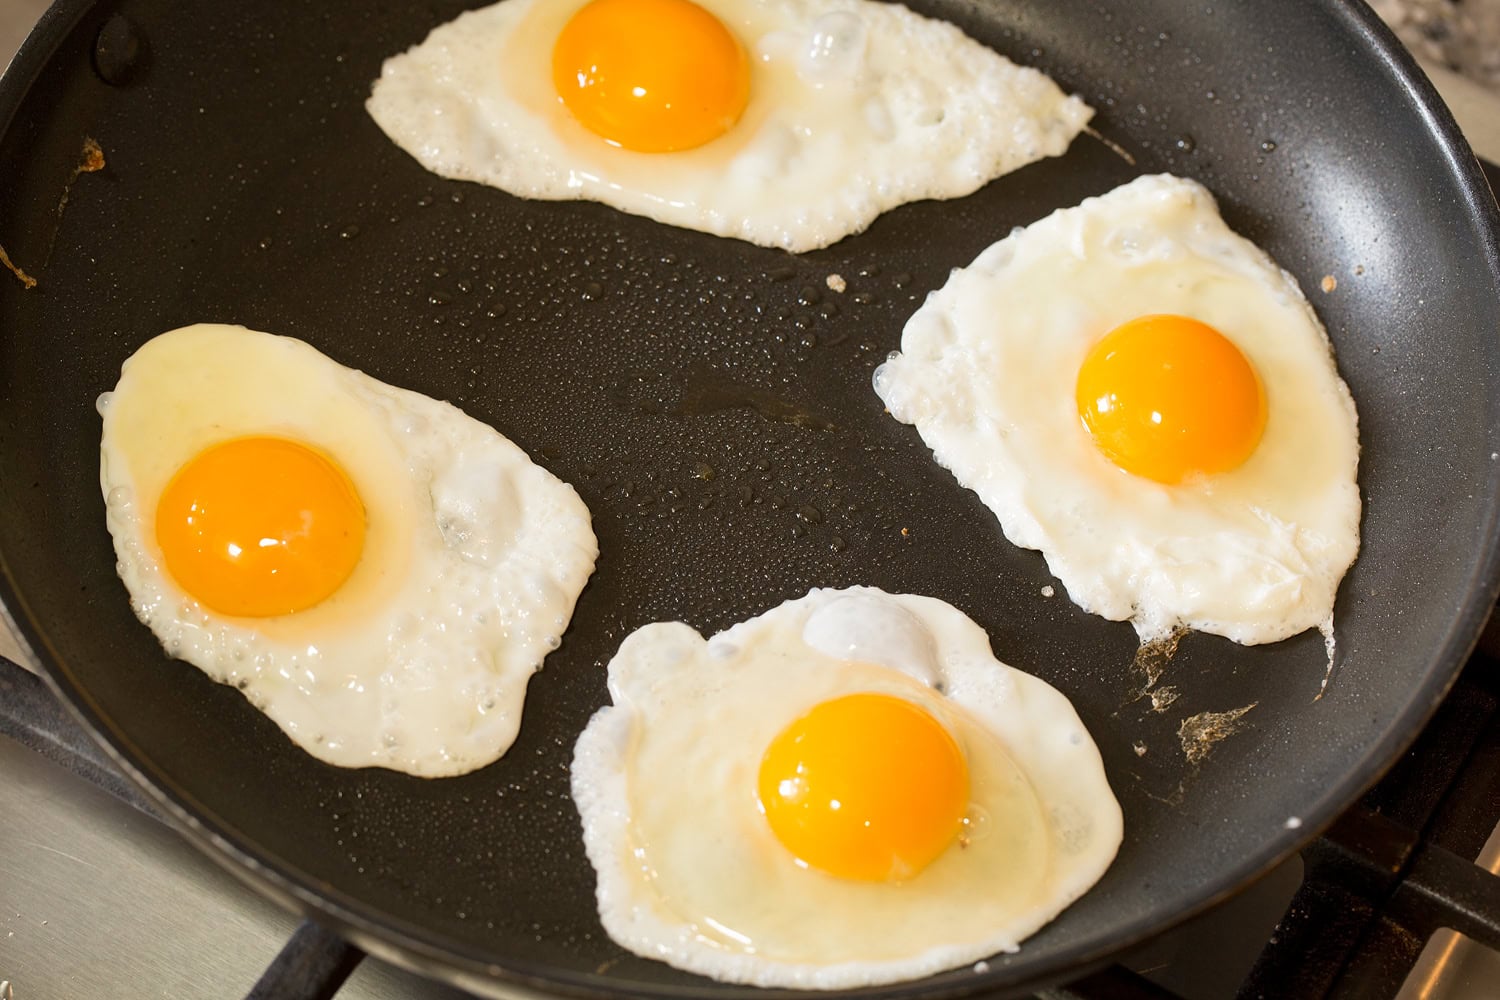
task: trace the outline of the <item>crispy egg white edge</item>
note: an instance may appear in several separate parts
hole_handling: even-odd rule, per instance
[[[880,213],[908,201],[964,197],[996,177],[1066,150],[1094,113],[1079,97],[1067,95],[1041,71],[1015,64],[945,21],[923,17],[898,4],[830,0],[815,7],[803,0],[777,0],[750,5],[704,0],[705,5],[738,30],[745,27],[739,8],[750,9],[754,21],[786,20],[808,33],[814,16],[832,11],[857,11],[870,21],[869,42],[882,50],[867,60],[882,83],[869,89],[870,99],[893,89],[892,79],[943,98],[939,120],[913,135],[908,124],[877,144],[864,143],[853,174],[836,185],[816,184],[817,200],[807,200],[807,169],[793,170],[786,164],[757,172],[755,217],[704,195],[732,191],[730,150],[790,148],[798,158],[816,166],[847,147],[846,136],[826,135],[818,148],[797,146],[798,128],[779,108],[757,123],[755,136],[729,134],[699,148],[668,154],[644,154],[610,147],[558,109],[548,74],[545,98],[518,99],[501,91],[505,44],[537,0],[504,0],[437,26],[422,42],[386,61],[366,103],[367,111],[393,142],[439,176],[483,183],[523,197],[548,200],[593,200],[664,223],[799,253],[823,247],[865,229]],[[887,36],[895,37],[915,51],[891,52]],[[910,155],[913,145],[936,151],[923,161]],[[631,190],[630,174],[645,178],[650,189]],[[942,77],[913,72],[923,66],[942,66]],[[741,38],[753,56],[758,39]],[[755,94],[746,119],[758,117]],[[902,66],[887,67],[899,55]]]
[[[1042,551],[1050,570],[1081,609],[1109,620],[1131,620],[1143,643],[1160,639],[1182,627],[1207,632],[1245,644],[1275,642],[1315,627],[1332,639],[1332,605],[1340,581],[1358,555],[1361,500],[1357,484],[1358,419],[1352,395],[1336,371],[1330,338],[1294,278],[1258,247],[1224,225],[1211,192],[1195,181],[1164,174],[1143,176],[1074,207],[1059,210],[985,248],[968,267],[956,269],[946,284],[933,292],[905,325],[902,351],[894,353],[874,374],[874,389],[895,419],[914,425],[937,462],[967,488],[974,490],[1001,522],[1002,532],[1015,546]],[[1343,520],[1352,526],[1352,543],[1325,564],[1306,565],[1297,582],[1326,596],[1305,603],[1313,607],[1272,626],[1254,619],[1252,611],[1239,618],[1208,617],[1167,607],[1142,608],[1139,597],[1128,599],[1059,552],[1052,535],[1025,495],[1022,478],[1009,459],[984,469],[963,469],[965,454],[993,443],[989,426],[993,418],[979,414],[960,420],[949,414],[933,417],[930,406],[910,394],[927,362],[912,355],[907,334],[944,319],[958,305],[959,285],[972,274],[1001,274],[1013,258],[1012,247],[1030,231],[1064,232],[1065,222],[1083,212],[1104,213],[1155,197],[1189,197],[1214,214],[1215,230],[1194,237],[1235,245],[1239,256],[1235,263],[1250,268],[1265,285],[1297,305],[1321,352],[1319,363],[1327,367],[1326,393],[1353,438],[1353,458],[1348,469],[1329,472],[1328,496],[1341,507]],[[1289,538],[1302,556],[1302,549],[1338,549],[1327,536],[1299,538],[1299,527],[1279,520],[1271,510],[1256,510],[1270,532]],[[1122,495],[1136,494],[1158,504],[1166,487],[1122,475],[1112,488]],[[1088,255],[1085,246],[1069,247],[1078,256]]]
[[[827,990],[854,988],[916,979],[1020,948],[1018,942],[1049,922],[1091,888],[1109,867],[1123,839],[1123,814],[1109,786],[1099,751],[1068,699],[1045,681],[996,660],[985,632],[965,614],[941,600],[917,595],[892,595],[872,586],[840,589],[819,588],[715,635],[711,640],[749,649],[758,634],[793,616],[799,629],[814,611],[845,595],[867,595],[895,602],[928,627],[936,644],[935,659],[946,674],[953,664],[982,663],[999,677],[948,676],[945,697],[984,695],[984,688],[997,686],[1012,693],[1011,703],[1000,705],[955,704],[998,737],[1032,787],[1046,817],[1090,818],[1089,832],[1104,846],[1089,865],[1084,857],[1055,882],[1055,907],[1039,913],[1032,926],[984,935],[976,940],[932,948],[914,957],[884,961],[850,961],[827,965],[779,961],[755,955],[731,954],[697,941],[688,926],[669,923],[631,901],[641,889],[639,877],[624,863],[631,819],[628,766],[635,725],[648,723],[630,705],[629,693],[616,684],[616,665],[629,663],[637,647],[649,647],[660,636],[671,635],[678,648],[697,648],[697,669],[714,669],[714,660],[705,654],[710,641],[689,626],[678,622],[648,624],[626,638],[609,666],[612,704],[598,710],[576,742],[570,787],[582,820],[585,851],[597,875],[596,897],[602,925],[615,942],[635,954],[718,980],[758,986]],[[1036,731],[1028,724],[1031,717],[1065,720],[1070,728],[1066,737]]]

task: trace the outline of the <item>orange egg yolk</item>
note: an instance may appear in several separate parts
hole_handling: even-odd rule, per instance
[[[1228,338],[1207,324],[1179,315],[1147,315],[1119,325],[1096,344],[1080,367],[1075,396],[1080,417],[1101,452],[1123,470],[1170,486],[1195,476],[1210,476],[1235,469],[1252,454],[1260,440],[1267,419],[1263,386],[1247,358]]]
[[[294,613],[315,606],[335,592],[352,573],[361,556],[366,529],[365,509],[346,473],[323,453],[297,442],[273,437],[247,437],[216,444],[191,459],[177,472],[161,496],[156,513],[156,535],[168,572],[190,596],[217,612],[233,616],[264,617]]]
[[[823,702],[782,731],[772,742],[761,763],[758,784],[760,802],[776,838],[803,864],[840,878],[865,881],[898,881],[915,875],[945,851],[961,827],[968,803],[969,775],[964,755],[952,735],[932,714],[910,701],[885,694],[859,693]]]
[[[746,106],[749,93],[749,60],[741,43],[717,17],[689,0],[594,0],[575,13],[559,35],[553,51],[553,81],[562,102],[582,125],[614,145],[638,152],[667,152],[694,148],[717,138],[735,124]]]

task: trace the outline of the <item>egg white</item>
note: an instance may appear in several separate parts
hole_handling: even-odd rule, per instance
[[[813,591],[705,640],[687,624],[653,623],[627,637],[608,667],[612,705],[596,713],[576,743],[571,788],[583,822],[585,848],[598,876],[597,899],[602,925],[613,940],[639,955],[720,980],[761,986],[836,989],[913,979],[1010,950],[1097,882],[1121,843],[1122,821],[1097,749],[1066,698],[1046,683],[995,660],[983,630],[953,607],[937,599],[858,588]],[[801,866],[775,838],[758,806],[756,780],[760,759],[776,733],[823,700],[864,690],[891,693],[922,705],[942,720],[964,749],[971,777],[971,809],[962,840],[910,880],[891,884],[844,880]]]
[[[536,465],[509,440],[452,406],[342,367],[304,342],[229,326],[201,324],[161,334],[125,361],[116,388],[102,395],[101,484],[120,574],[137,614],[169,652],[238,689],[299,745],[322,761],[346,767],[380,766],[428,777],[461,774],[501,757],[516,737],[528,678],[560,640],[598,552],[587,509],[572,488]],[[218,614],[182,591],[166,570],[155,534],[157,498],[182,465],[212,444],[249,435],[283,436],[323,450],[344,468],[366,508],[367,528],[362,558],[343,587],[321,603],[298,613],[260,619]]]
[[[947,23],[922,17],[897,4],[857,0],[699,0],[740,38],[752,58],[751,99],[739,123],[721,138],[694,149],[670,153],[638,153],[614,147],[581,126],[561,103],[553,86],[550,59],[555,38],[583,1],[504,0],[436,27],[424,42],[386,61],[366,107],[386,134],[427,168],[446,177],[476,181],[528,198],[594,200],[669,224],[798,252],[822,247],[863,229],[881,212],[908,201],[967,195],[994,178],[1044,157],[1062,154],[1093,112],[1036,70],[1016,66]]]
[[[915,426],[938,460],[996,514],[1008,540],[1041,553],[1078,606],[1110,620],[1130,619],[1145,642],[1185,626],[1249,644],[1276,641],[1317,626],[1331,636],[1334,593],[1359,549],[1358,433],[1355,405],[1335,366],[1329,338],[1294,280],[1258,248],[1226,227],[1209,192],[1194,181],[1163,175],[1143,177],[1073,208],[1060,210],[992,245],[929,297],[904,328],[900,350],[875,372],[875,390],[896,419]],[[1242,466],[1221,475],[1169,487],[1126,473],[1105,458],[1082,425],[1074,400],[1079,368],[1093,345],[1119,323],[1151,313],[1178,313],[1209,323],[1236,344],[1259,373],[1267,399],[1267,424],[1257,449]]]

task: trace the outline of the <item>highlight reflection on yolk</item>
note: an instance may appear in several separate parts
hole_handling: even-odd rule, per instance
[[[310,608],[334,593],[352,573],[362,553],[366,526],[365,509],[346,473],[327,456],[298,442],[274,437],[245,437],[213,445],[183,465],[162,493],[156,512],[156,535],[168,572],[189,595],[215,611],[234,616],[263,617],[292,613]]]
[[[778,734],[761,762],[758,785],[760,801],[775,836],[801,862],[834,876],[861,881],[892,881],[910,878],[938,857],[954,839],[968,806],[969,776],[964,754],[948,730],[928,711],[904,699],[884,694],[858,693],[821,703]]]
[[[1096,344],[1080,368],[1075,394],[1080,417],[1103,455],[1128,472],[1171,486],[1195,475],[1213,475],[1235,469],[1252,454],[1260,440],[1266,420],[1265,393],[1256,372],[1242,352],[1216,329],[1196,320],[1176,315],[1147,315],[1119,325]]]
[[[574,14],[560,34],[553,50],[553,82],[562,101],[582,125],[615,145],[639,152],[667,152],[694,148],[715,139],[734,125],[745,108],[749,93],[749,60],[741,43],[717,17],[689,0],[594,0]]]

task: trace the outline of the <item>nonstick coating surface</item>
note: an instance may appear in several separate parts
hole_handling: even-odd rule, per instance
[[[1499,303],[1493,207],[1445,112],[1365,10],[1306,0],[1208,6],[1063,0],[1027,5],[921,0],[918,10],[951,19],[1007,56],[1037,65],[1098,107],[1097,129],[1136,156],[1134,168],[1092,137],[957,202],[908,205],[830,249],[798,257],[658,225],[591,204],[532,203],[428,174],[381,136],[361,106],[382,59],[414,43],[464,4],[192,5],[146,1],[56,8],[4,79],[0,119],[15,110],[0,144],[0,246],[39,282],[31,291],[0,275],[0,538],[7,603],[28,645],[83,716],[202,844],[265,890],[439,975],[494,973],[573,992],[746,995],[622,953],[600,931],[566,771],[575,735],[606,698],[603,667],[623,635],[651,620],[680,618],[709,633],[819,585],[867,584],[946,598],[986,627],[1001,657],[1052,682],[1072,699],[1095,736],[1126,815],[1126,843],[1102,883],[1014,956],[875,995],[1023,986],[1073,970],[1230,892],[1311,834],[1387,766],[1441,697],[1494,597]],[[1339,592],[1337,673],[1321,701],[1325,648],[1316,632],[1259,649],[1189,635],[1163,678],[1181,697],[1160,713],[1131,698],[1134,633],[1040,593],[1052,581],[1040,556],[1006,544],[992,515],[930,460],[914,431],[884,416],[868,380],[923,296],[1010,228],[1160,168],[1204,180],[1230,220],[1297,276],[1329,328],[1361,414],[1364,551]],[[235,692],[168,658],[133,616],[115,571],[97,481],[97,394],[114,384],[121,361],[156,332],[198,321],[231,322],[299,337],[378,378],[451,401],[504,432],[578,490],[593,511],[603,554],[563,645],[532,683],[519,741],[501,762],[463,778],[427,782],[381,770],[339,771],[302,754]],[[1189,766],[1175,734],[1184,717],[1254,704],[1241,731]],[[122,21],[97,73],[93,40],[114,12],[123,10],[150,48],[135,66],[120,66]],[[100,142],[107,168],[72,178],[86,136]],[[824,287],[830,272],[848,279],[843,296]]]

